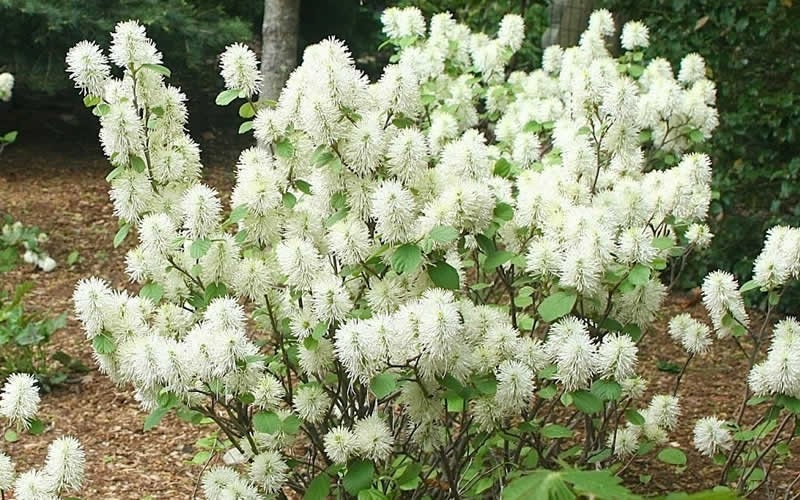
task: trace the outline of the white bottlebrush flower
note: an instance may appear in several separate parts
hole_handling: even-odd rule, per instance
[[[732,274],[722,271],[716,271],[707,275],[702,285],[703,302],[711,318],[715,330],[720,338],[730,335],[732,327],[737,321],[746,327],[748,324],[748,318],[738,284]],[[725,316],[730,316],[732,322],[724,324]]]
[[[5,72],[0,74],[0,101],[5,102],[10,101],[15,81],[14,77],[11,73]]]
[[[503,45],[509,48],[513,51],[517,51],[521,47],[524,40],[525,31],[524,21],[521,16],[514,14],[506,14],[501,21],[497,36],[497,40]]]
[[[618,381],[632,377],[637,363],[637,355],[638,349],[635,342],[627,335],[623,334],[611,334],[604,337],[597,354],[598,372],[603,374],[604,376],[611,377]]]
[[[14,486],[15,499],[19,500],[57,500],[58,498],[53,478],[43,471],[39,471],[35,469],[32,469],[19,475],[16,479]]]
[[[623,231],[619,238],[618,245],[618,256],[621,262],[628,264],[639,263],[647,265],[656,255],[656,249],[652,243],[653,241],[652,234],[648,229],[631,227]]]
[[[226,89],[237,89],[243,92],[248,99],[259,93],[262,86],[262,76],[258,68],[258,61],[257,57],[253,51],[243,44],[239,43],[235,43],[227,47],[220,57],[221,75],[225,82]]]
[[[677,422],[681,412],[679,402],[677,397],[668,395],[654,395],[647,409],[642,412],[647,423],[654,425],[666,430],[672,430],[677,426]]]
[[[635,400],[641,398],[644,394],[647,388],[647,381],[638,375],[630,378],[618,381],[620,383],[622,390],[622,397],[626,397]]]
[[[770,346],[766,360],[754,366],[749,376],[750,386],[756,394],[761,395],[784,394],[796,398],[800,397],[800,324],[793,318],[788,318],[775,325],[772,342]]]
[[[678,80],[684,83],[692,83],[705,78],[706,69],[704,59],[698,54],[694,53],[690,53],[683,58],[680,64],[680,69],[678,75]]]
[[[324,375],[333,369],[335,361],[333,343],[325,338],[321,338],[318,342],[317,346],[310,350],[301,343],[298,349],[299,364],[302,371],[307,374]]]
[[[495,396],[495,400],[500,407],[508,412],[519,412],[528,405],[533,395],[534,387],[534,374],[528,366],[518,361],[505,361],[500,364],[495,373],[497,380],[497,390]]]
[[[314,424],[322,421],[331,404],[331,399],[324,391],[322,387],[318,385],[306,385],[298,389],[293,399],[293,407],[295,411],[304,421]]]
[[[639,445],[640,429],[636,426],[619,427],[616,432],[609,433],[608,437],[607,446],[613,449],[614,455],[623,458],[633,455],[638,449]]]
[[[312,300],[312,310],[317,320],[331,323],[337,321],[343,321],[348,313],[353,309],[353,303],[347,290],[341,282],[341,278],[336,277],[331,275],[320,278],[313,283],[311,288]]]
[[[638,21],[628,21],[623,27],[621,37],[621,46],[626,50],[631,51],[640,48],[645,48],[649,46],[649,31],[646,25]]]
[[[703,455],[714,456],[717,452],[730,449],[733,444],[733,440],[729,430],[725,426],[725,421],[712,416],[699,419],[696,423],[693,431],[695,448]]]
[[[136,110],[131,102],[110,103],[108,112],[100,117],[101,130],[99,136],[105,155],[109,158],[115,157],[115,161],[123,163],[133,154],[141,157],[141,153],[144,149],[144,126]]]
[[[685,234],[688,243],[700,249],[708,248],[714,235],[709,229],[708,225],[704,224],[693,223],[688,228]]]
[[[410,238],[416,211],[416,204],[410,191],[396,181],[385,181],[372,196],[372,214],[376,220],[376,233],[387,243],[394,243],[403,242]]]
[[[0,491],[7,491],[11,489],[16,475],[14,465],[10,457],[4,453],[0,451]]]
[[[211,235],[217,228],[221,213],[221,204],[217,194],[216,190],[202,184],[197,184],[186,191],[183,196],[180,203],[183,225],[189,238],[194,239],[202,239]]]
[[[167,214],[161,213],[144,216],[139,224],[139,238],[144,252],[151,257],[158,255],[166,255],[173,249],[178,236],[177,229],[174,222]]]
[[[253,404],[258,407],[265,410],[277,408],[285,394],[284,388],[281,383],[277,378],[270,374],[264,373],[257,381],[255,385],[251,390],[255,400]]]
[[[69,50],[66,57],[67,71],[74,82],[76,88],[81,89],[82,93],[94,96],[101,96],[106,82],[110,77],[110,67],[108,63],[108,59],[96,43],[89,41],[81,41]]]
[[[395,137],[391,139],[386,153],[387,159],[386,165],[389,172],[403,182],[407,182],[415,178],[427,167],[428,155],[428,149],[427,142],[423,134],[415,128],[408,127],[400,130]]]
[[[162,56],[153,43],[146,35],[145,28],[136,21],[130,20],[117,24],[113,33],[110,52],[110,59],[120,67],[136,70],[143,64],[161,64]]]
[[[0,396],[0,414],[6,418],[13,424],[19,427],[26,429],[30,426],[30,423],[37,413],[40,400],[39,392],[36,379],[29,374],[23,373],[14,373],[9,376],[3,386]]]
[[[305,289],[309,288],[312,282],[316,277],[321,266],[321,262],[319,254],[315,246],[310,241],[303,239],[293,238],[281,242],[277,247],[276,254],[278,263],[282,273],[287,276],[287,282],[289,285],[299,289]]]
[[[260,487],[268,494],[273,494],[279,491],[288,477],[289,467],[278,452],[274,451],[266,451],[253,457],[249,472],[249,477],[251,481]]]
[[[424,36],[426,28],[425,20],[420,10],[415,7],[409,7],[401,9],[392,7],[385,10],[381,16],[381,21],[383,25],[383,31],[390,39],[398,39],[413,36]]]
[[[230,467],[224,466],[214,466],[202,475],[202,487],[204,495],[210,500],[214,500],[226,498],[225,493],[229,486],[241,481],[241,476],[235,470]]]
[[[669,323],[668,330],[669,335],[676,341],[679,342],[686,351],[691,354],[701,354],[707,352],[712,342],[708,326],[694,319],[687,313],[683,313],[672,318]]]
[[[357,439],[355,434],[350,430],[342,426],[331,429],[324,437],[324,450],[327,456],[335,463],[346,463],[349,458],[357,451]]]
[[[355,441],[359,454],[371,460],[378,461],[386,461],[391,455],[393,450],[394,440],[392,433],[390,429],[380,416],[374,414],[366,418],[357,421],[354,427]]]
[[[371,247],[371,241],[368,228],[364,222],[358,218],[354,217],[348,217],[343,220],[338,222],[331,227],[327,235],[327,241],[337,258],[345,265],[353,265],[359,263],[368,257]]]
[[[103,313],[104,303],[108,298],[112,296],[112,291],[106,282],[98,278],[81,279],[77,284],[73,295],[73,299],[76,315],[83,325],[87,338],[91,339],[101,331],[103,326]]]
[[[85,466],[85,453],[79,441],[71,436],[65,436],[57,439],[50,444],[48,451],[43,473],[51,477],[57,490],[78,490],[83,482]]]

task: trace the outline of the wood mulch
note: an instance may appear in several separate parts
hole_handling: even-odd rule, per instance
[[[36,225],[51,236],[45,248],[60,264],[54,272],[42,274],[25,265],[3,277],[3,288],[29,279],[35,285],[26,302],[28,308],[53,313],[69,312],[67,327],[55,334],[51,349],[62,350],[92,368],[88,373],[79,375],[42,398],[40,416],[48,425],[46,432],[38,437],[24,436],[18,443],[2,443],[2,449],[17,459],[20,468],[41,464],[49,441],[65,433],[79,437],[87,452],[87,477],[81,496],[87,499],[160,499],[191,498],[201,467],[187,463],[195,453],[194,442],[214,429],[191,427],[170,415],[151,431],[143,432],[144,413],[140,411],[128,387],[118,388],[94,369],[90,346],[72,312],[71,295],[77,280],[90,276],[106,277],[116,288],[129,285],[124,270],[124,257],[130,242],[115,250],[111,242],[117,227],[104,178],[109,169],[96,140],[96,125],[75,111],[47,116],[36,115],[36,120],[20,113],[0,124],[0,130],[14,128],[20,131],[19,140],[0,155],[0,209],[29,225]],[[638,484],[640,474],[653,476],[649,483],[636,489],[652,493],[684,489],[693,491],[714,486],[720,469],[692,450],[692,429],[696,419],[708,415],[730,418],[737,409],[746,377],[747,362],[730,341],[716,341],[710,353],[693,361],[679,392],[683,412],[678,429],[672,435],[673,443],[688,453],[689,465],[681,474],[651,457],[636,461],[624,475],[628,485]],[[206,178],[223,193],[230,190],[237,153],[248,143],[235,135],[235,126],[216,131],[201,122],[193,122],[205,151]],[[640,365],[650,381],[648,393],[671,393],[676,375],[655,369],[658,360],[682,364],[686,355],[667,337],[663,318],[640,351]],[[704,313],[696,294],[675,294],[668,301],[665,318],[684,311],[703,319]],[[778,484],[788,485],[800,469],[797,459],[777,470]],[[71,251],[79,252],[81,261],[70,268],[65,262]]]

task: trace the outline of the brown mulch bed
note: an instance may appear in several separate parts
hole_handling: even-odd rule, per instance
[[[123,257],[131,242],[115,250],[111,242],[117,227],[104,178],[109,168],[95,139],[95,125],[73,115],[52,115],[43,134],[34,122],[17,121],[20,139],[0,156],[0,209],[29,225],[37,225],[51,236],[46,248],[60,265],[53,273],[40,273],[25,265],[4,277],[3,287],[29,279],[35,285],[26,303],[29,308],[53,313],[70,312],[67,327],[55,334],[52,349],[65,351],[92,369],[42,397],[40,417],[49,424],[46,432],[40,437],[26,437],[14,444],[3,443],[1,447],[21,462],[20,466],[35,466],[43,460],[47,444],[57,436],[68,433],[80,438],[87,452],[87,478],[81,497],[89,499],[190,498],[201,468],[187,463],[196,451],[192,444],[213,428],[194,428],[169,415],[156,429],[146,432],[141,429],[146,415],[140,411],[128,388],[118,388],[94,369],[90,346],[72,312],[71,295],[77,280],[91,275],[106,278],[116,287],[127,286]],[[689,465],[681,474],[651,457],[636,461],[625,475],[627,485],[636,484],[643,473],[653,477],[643,491],[660,492],[682,489],[693,491],[714,486],[719,469],[692,450],[692,429],[696,419],[711,414],[727,419],[736,411],[746,375],[747,362],[731,341],[717,341],[709,354],[693,360],[679,394],[683,413],[678,430],[671,436],[675,444],[688,453]],[[246,143],[231,128],[221,131],[200,129],[206,167],[206,178],[223,192],[230,190],[237,153]],[[650,380],[649,393],[671,393],[676,375],[655,369],[658,359],[682,364],[686,354],[667,337],[663,319],[641,348],[640,365]],[[673,295],[668,302],[666,318],[683,311],[700,318],[705,316],[696,295]],[[779,484],[788,484],[800,468],[797,459],[776,470]],[[72,250],[79,252],[81,261],[70,268],[64,263]]]

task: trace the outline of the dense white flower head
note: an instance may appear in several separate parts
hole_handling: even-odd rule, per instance
[[[89,41],[82,41],[69,50],[66,57],[67,70],[76,87],[86,94],[94,96],[101,96],[106,82],[110,77],[110,68],[107,57],[96,43]]]
[[[696,423],[693,432],[693,442],[695,447],[702,455],[713,456],[718,452],[727,450],[731,448],[733,444],[733,440],[730,431],[725,427],[726,422],[713,416],[700,418]]]
[[[7,419],[15,426],[27,429],[37,413],[40,400],[39,392],[36,379],[28,373],[13,373],[7,378],[0,394],[0,414]]]
[[[746,327],[748,323],[748,317],[739,288],[738,283],[732,274],[722,271],[715,271],[706,276],[702,285],[703,302],[707,310],[719,337],[723,338],[731,334],[733,325],[740,324]]]
[[[145,28],[136,21],[130,20],[117,24],[113,33],[110,52],[110,60],[120,67],[136,70],[144,64],[160,64],[163,56],[156,48],[152,40],[147,37]]]
[[[266,451],[253,457],[249,471],[249,477],[252,482],[262,488],[266,493],[271,494],[278,492],[286,481],[288,477],[289,468],[281,455],[274,451]]]
[[[14,465],[10,457],[4,453],[0,451],[0,490],[5,491],[10,490],[13,485],[16,474]]]
[[[426,25],[425,20],[420,10],[417,7],[397,8],[392,7],[385,10],[381,16],[381,21],[383,25],[383,31],[390,39],[398,39],[413,36],[424,36],[426,29]]]
[[[14,484],[14,491],[16,500],[58,500],[56,488],[51,476],[44,472],[36,469],[32,469],[28,471],[18,475]]]
[[[668,333],[675,341],[680,343],[687,352],[694,355],[701,354],[707,352],[712,342],[711,333],[708,326],[693,318],[687,313],[683,313],[673,317],[669,322],[668,329]]]
[[[259,93],[262,85],[262,75],[258,68],[258,60],[254,52],[245,45],[240,43],[235,43],[227,47],[220,57],[221,74],[224,80],[227,89],[237,89],[249,98]]]
[[[626,50],[634,50],[638,48],[645,48],[649,46],[649,30],[644,24],[638,21],[628,21],[623,27],[621,37],[621,46]]]
[[[355,435],[355,441],[357,449],[361,455],[371,460],[378,461],[384,461],[390,457],[393,449],[394,442],[394,438],[390,429],[379,415],[374,414],[356,422],[353,431]]]
[[[348,460],[358,448],[358,441],[356,435],[350,430],[342,426],[339,426],[329,431],[324,437],[325,453],[334,463],[346,463]]]
[[[0,74],[0,101],[6,102],[10,101],[15,81],[14,77],[11,73],[5,72]]]
[[[85,453],[79,441],[70,435],[55,440],[49,446],[43,473],[51,477],[56,490],[78,490],[83,483],[85,466]]]

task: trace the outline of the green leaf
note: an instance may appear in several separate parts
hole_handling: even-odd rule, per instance
[[[573,403],[578,410],[589,415],[598,413],[602,411],[604,406],[600,398],[588,391],[582,390],[569,393],[572,397]]]
[[[145,161],[140,157],[136,155],[130,155],[130,166],[137,172],[141,173],[145,171],[146,167]]]
[[[238,133],[241,134],[247,133],[249,131],[253,129],[253,124],[255,123],[251,120],[249,120],[244,122],[239,126]]]
[[[242,220],[247,216],[248,212],[248,207],[245,205],[241,205],[234,208],[231,212],[224,224],[224,225],[228,225],[240,222]]]
[[[640,426],[645,424],[645,420],[643,416],[637,411],[633,409],[627,409],[625,412],[626,419],[633,425]]]
[[[28,432],[32,435],[40,435],[44,432],[45,428],[44,423],[38,419],[34,419],[29,422]]]
[[[228,89],[219,93],[215,100],[215,103],[220,106],[226,106],[236,99],[239,95],[240,89]]]
[[[190,247],[190,256],[194,259],[199,259],[207,253],[211,246],[211,241],[204,239],[198,239],[193,242]]]
[[[659,460],[665,463],[673,465],[685,465],[687,461],[685,454],[679,449],[675,448],[666,448],[661,450],[657,456]]]
[[[162,286],[156,283],[148,283],[142,287],[139,294],[141,297],[145,297],[150,299],[156,304],[158,304],[163,296],[164,290]]]
[[[19,439],[18,433],[16,432],[12,429],[7,429],[4,434],[4,439],[8,442],[12,443],[18,441]]]
[[[541,302],[537,310],[543,321],[550,323],[557,319],[569,314],[572,310],[577,300],[577,293],[573,291],[558,291]]]
[[[617,400],[620,398],[622,390],[620,384],[612,380],[597,380],[592,385],[591,392],[600,398],[605,401],[612,401]]]
[[[359,460],[349,464],[343,479],[343,484],[346,491],[352,495],[357,495],[359,491],[367,489],[371,486],[375,471],[373,463],[365,460]]]
[[[421,481],[419,476],[422,471],[422,466],[415,462],[413,462],[406,465],[401,474],[397,477],[395,481],[400,489],[404,491],[408,491],[416,489]]]
[[[94,350],[99,354],[112,354],[117,349],[114,343],[105,333],[100,333],[93,338],[92,342]]]
[[[279,416],[274,412],[257,412],[253,417],[253,427],[256,431],[268,434],[275,434],[281,427],[281,421]]]
[[[301,179],[298,179],[294,181],[294,185],[298,188],[297,189],[306,194],[310,195],[312,194],[311,185],[311,184],[306,181]]]
[[[120,246],[127,236],[129,231],[131,227],[131,223],[124,223],[119,229],[115,235],[113,241],[113,245],[115,249]]]
[[[309,483],[305,493],[304,492],[303,500],[324,500],[328,498],[330,491],[330,476],[325,472],[323,472],[318,475]]]
[[[275,150],[277,155],[285,159],[290,159],[294,154],[294,147],[291,141],[287,138],[283,138],[274,142]]]
[[[512,206],[503,202],[499,202],[495,207],[493,213],[495,217],[500,219],[504,221],[510,221],[513,217],[514,211]]]
[[[244,102],[240,107],[238,112],[240,117],[247,119],[254,117],[256,113],[254,108],[251,102]]]
[[[704,141],[705,137],[703,133],[698,129],[694,129],[690,131],[688,135],[690,140],[695,143],[700,143]]]
[[[208,461],[212,456],[214,452],[207,450],[201,450],[194,455],[190,462],[191,463],[197,465],[202,465]]]
[[[164,76],[169,78],[171,76],[171,72],[168,68],[164,66],[159,64],[154,64],[148,63],[142,65],[141,68],[147,69]]]
[[[749,280],[742,285],[739,292],[743,293],[754,289],[758,289],[759,288],[759,284],[754,280]]]
[[[541,432],[544,437],[551,439],[570,438],[573,434],[572,430],[564,426],[556,424],[548,424],[544,426]]]
[[[101,97],[92,95],[88,95],[84,97],[83,102],[85,106],[87,108],[95,106],[101,102]]]
[[[157,426],[166,414],[170,411],[170,407],[162,407],[160,406],[151,411],[151,412],[145,420],[143,427],[143,431],[147,431]]]
[[[436,226],[430,231],[429,235],[430,239],[436,242],[441,243],[448,243],[457,239],[460,235],[459,231],[454,228],[450,226]]]
[[[518,478],[511,481],[503,491],[503,500],[571,500],[577,498],[563,479],[560,472],[544,470],[540,469]]]
[[[460,288],[460,280],[457,270],[449,264],[443,261],[439,261],[428,267],[427,270],[428,275],[436,286],[444,289],[457,290]]]
[[[422,252],[418,246],[411,244],[404,244],[397,248],[391,258],[391,265],[393,270],[398,274],[408,273],[413,271],[422,263]]]
[[[512,164],[508,160],[504,158],[499,158],[495,163],[493,171],[494,175],[506,178],[509,177],[512,171]]]
[[[650,278],[650,270],[648,267],[641,264],[637,264],[630,272],[627,278],[627,281],[634,285],[642,285],[648,282]]]
[[[668,237],[659,237],[652,240],[652,246],[657,249],[664,250],[672,248],[674,246],[674,242],[672,238]]]
[[[283,193],[282,197],[282,201],[285,206],[290,209],[294,207],[297,201],[297,199],[291,192],[287,191]]]
[[[394,376],[388,373],[382,373],[375,376],[370,383],[370,388],[374,395],[379,399],[383,398],[395,391],[397,384]]]
[[[515,255],[514,253],[502,250],[499,250],[487,255],[484,265],[485,270],[489,271],[507,262],[512,259]]]
[[[281,430],[286,434],[290,435],[294,435],[298,433],[300,428],[302,424],[302,420],[298,416],[294,415],[288,415],[281,423]]]
[[[2,142],[8,143],[9,144],[14,143],[18,135],[18,131],[12,131],[5,133],[2,137]]]

